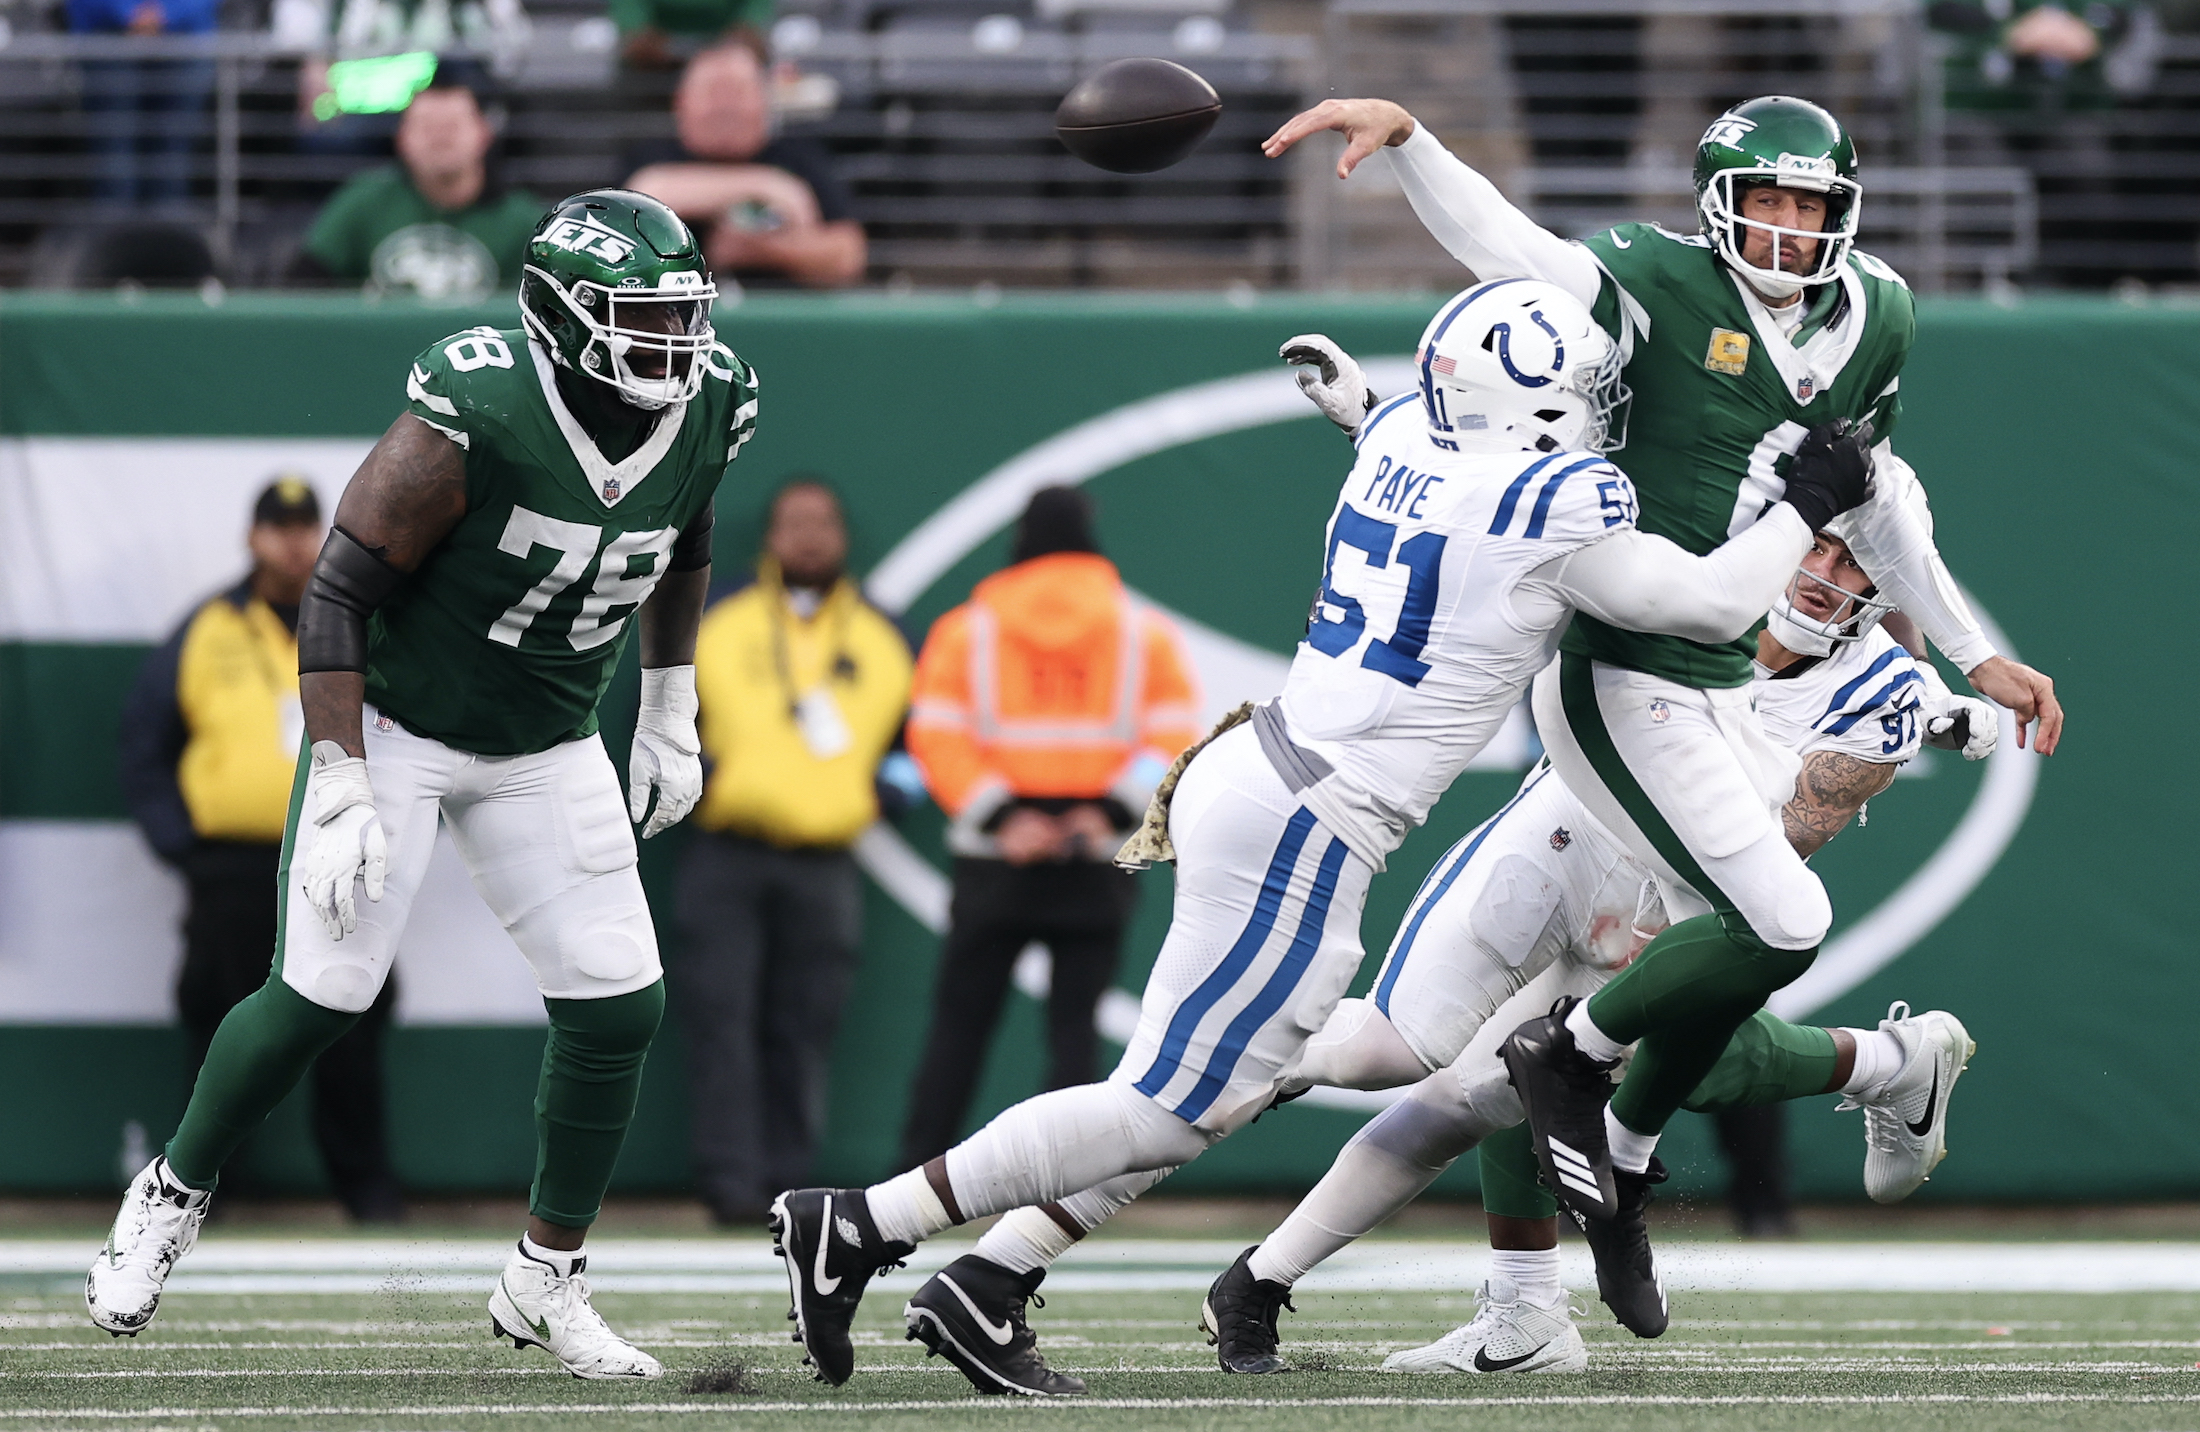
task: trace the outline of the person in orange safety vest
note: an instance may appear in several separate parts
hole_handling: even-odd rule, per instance
[[[1078,489],[1058,487],[1035,492],[1015,531],[1010,566],[978,583],[970,600],[935,621],[918,657],[906,741],[933,797],[951,820],[946,842],[954,858],[952,900],[928,1035],[902,1137],[901,1165],[915,1167],[958,1139],[1017,959],[1028,944],[1042,942],[1051,954],[1047,1015],[1050,1089],[1098,1078],[1094,1009],[1114,974],[1136,893],[1132,878],[1110,863],[1173,759],[1200,735],[1198,690],[1190,658],[1172,622],[1133,597],[1095,544],[1091,501]]]

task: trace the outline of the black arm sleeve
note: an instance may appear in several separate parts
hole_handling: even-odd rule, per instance
[[[377,557],[341,527],[332,527],[300,603],[298,633],[299,673],[367,670],[367,621],[373,610],[390,597],[404,581],[404,574]]]
[[[668,566],[669,571],[690,571],[710,566],[712,562],[712,536],[714,525],[714,502],[711,502],[681,531],[672,549]]]
[[[177,767],[189,735],[176,698],[181,646],[193,620],[189,617],[163,645],[150,653],[140,668],[123,708],[118,753],[118,776],[129,811],[157,855],[166,863],[177,864],[195,843],[195,830],[177,778]]]

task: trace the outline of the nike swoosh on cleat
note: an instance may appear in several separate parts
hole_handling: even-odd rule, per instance
[[[1932,1124],[1938,1096],[1938,1073],[1936,1064],[1928,1101],[1920,1122],[1906,1122],[1906,1126],[1911,1134],[1922,1137],[1929,1133]]]
[[[1013,1328],[1006,1323],[996,1324],[987,1317],[967,1294],[952,1278],[943,1273],[938,1278],[954,1294],[990,1339],[998,1345],[1006,1346],[1013,1338]]]
[[[839,1277],[827,1278],[826,1263],[830,1240],[833,1234],[832,1203],[831,1196],[827,1194],[820,1225],[820,1238],[814,1262],[813,1283],[820,1296],[828,1296],[834,1292],[843,1280]]]
[[[1536,1356],[1543,1348],[1536,1348],[1516,1357],[1501,1359],[1491,1359],[1488,1355],[1486,1347],[1477,1349],[1472,1363],[1478,1372],[1500,1372],[1512,1369]]]

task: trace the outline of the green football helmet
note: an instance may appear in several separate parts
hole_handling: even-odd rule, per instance
[[[607,188],[574,195],[551,207],[529,240],[518,300],[524,325],[557,364],[612,387],[631,405],[652,410],[691,400],[701,388],[716,335],[709,321],[715,290],[693,234],[672,209],[642,193]]]
[[[1854,242],[1862,201],[1854,142],[1840,122],[1817,104],[1786,96],[1766,96],[1743,102],[1715,120],[1699,143],[1694,168],[1694,185],[1703,228],[1720,256],[1765,292],[1781,297],[1837,279]],[[1828,210],[1824,231],[1784,228],[1743,217],[1740,206],[1747,189],[1767,184],[1825,194]],[[1741,255],[1746,228],[1765,230],[1777,244],[1784,239],[1819,241],[1815,264],[1798,273],[1750,263]]]

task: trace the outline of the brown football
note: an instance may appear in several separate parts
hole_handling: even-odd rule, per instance
[[[1058,137],[1073,154],[1098,168],[1118,173],[1149,173],[1169,167],[1186,157],[1212,129],[1223,108],[1218,94],[1204,78],[1186,67],[1158,58],[1127,58],[1106,64],[1077,85],[1059,104],[1055,118]]]

